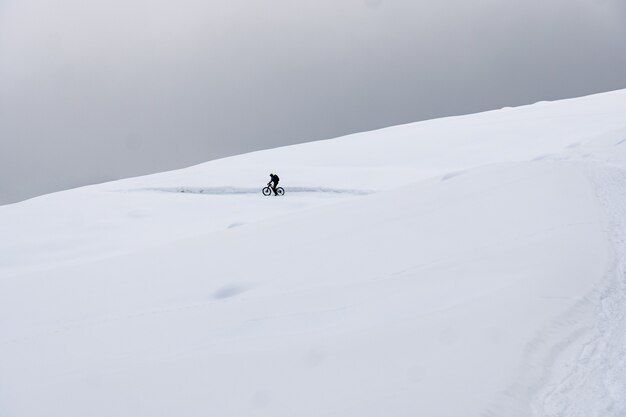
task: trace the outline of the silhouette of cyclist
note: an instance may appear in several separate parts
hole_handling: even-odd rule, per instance
[[[273,191],[276,196],[278,195],[277,191],[277,187],[280,180],[278,176],[278,175],[271,173],[270,176],[271,180],[268,184],[269,187],[271,183],[272,184],[271,187]]]

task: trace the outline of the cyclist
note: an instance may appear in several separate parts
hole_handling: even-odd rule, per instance
[[[277,187],[280,180],[277,174],[271,173],[270,176],[270,181],[268,184],[269,187],[271,183],[272,184],[271,187],[276,197],[278,195],[277,191]]]

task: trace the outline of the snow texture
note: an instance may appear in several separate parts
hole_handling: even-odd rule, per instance
[[[70,190],[0,207],[0,392],[0,417],[191,417],[199,416],[344,417],[417,416],[440,417],[616,417],[626,415],[626,145],[626,94],[625,90],[594,96],[417,123],[334,139],[246,154],[170,172]],[[272,171],[280,174],[286,195],[264,197],[260,192]]]

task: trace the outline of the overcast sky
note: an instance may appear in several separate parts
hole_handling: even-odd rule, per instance
[[[407,122],[626,88],[626,10],[623,0],[118,0],[0,0],[0,204],[65,188],[191,165],[215,158],[270,147],[325,138]]]

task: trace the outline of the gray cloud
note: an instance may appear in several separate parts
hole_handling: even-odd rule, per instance
[[[626,43],[624,2],[616,0],[526,0],[520,3],[507,0],[316,0],[231,0],[223,2],[192,0],[170,1],[158,0],[4,0],[0,2],[0,204],[59,189],[189,165],[210,159],[252,150],[324,138],[411,121],[573,96],[626,87]]]

